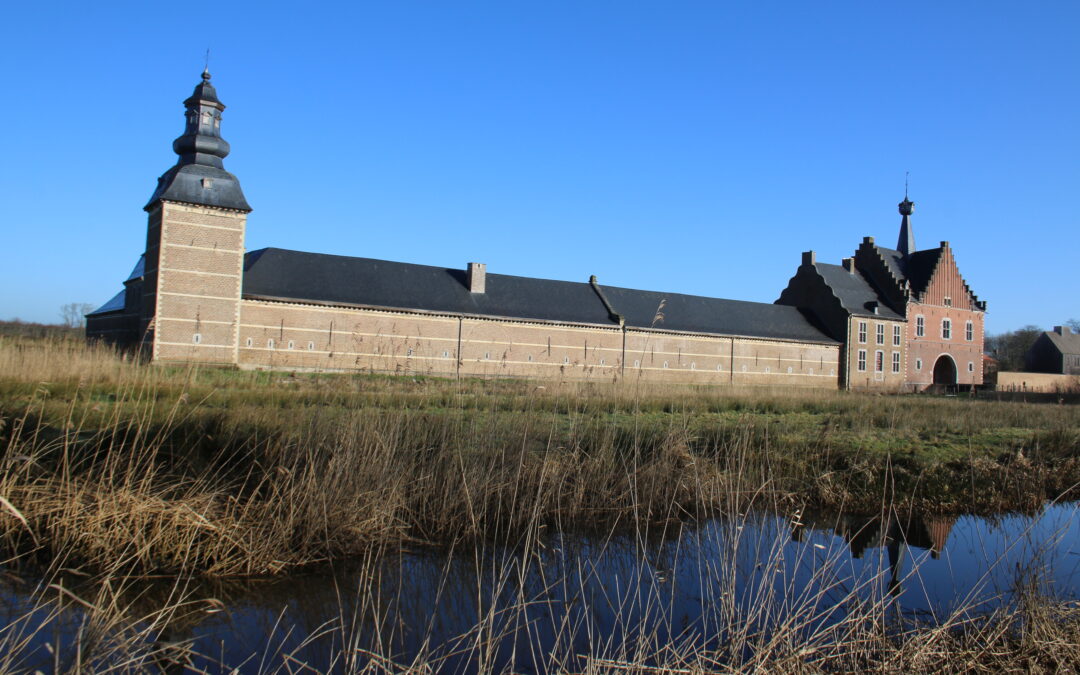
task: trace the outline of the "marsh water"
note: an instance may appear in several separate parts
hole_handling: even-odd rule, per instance
[[[133,582],[123,591],[131,616],[143,616],[183,596],[185,609],[151,639],[188,648],[182,663],[213,672],[226,667],[259,673],[283,666],[291,673],[309,667],[320,672],[344,669],[387,656],[400,666],[420,660],[449,673],[512,669],[516,672],[544,672],[553,652],[564,665],[585,654],[623,660],[688,644],[718,650],[738,631],[770,630],[787,625],[808,636],[843,619],[857,605],[874,602],[891,626],[937,623],[958,610],[970,614],[987,613],[1019,592],[1034,590],[1059,599],[1080,599],[1080,515],[1076,504],[1047,504],[1036,513],[975,517],[916,517],[888,510],[874,517],[755,511],[693,525],[652,526],[630,535],[546,535],[513,545],[473,545],[450,551],[393,551],[323,573],[262,580],[225,581],[177,586],[176,582]],[[2,594],[8,637],[21,630],[27,643],[21,666],[46,670],[55,663],[52,650],[88,627],[76,601],[61,600],[66,611],[45,630],[34,631],[48,610],[39,601],[62,596],[54,587],[35,599],[35,581],[6,573]],[[100,598],[99,592],[69,579],[69,595]]]

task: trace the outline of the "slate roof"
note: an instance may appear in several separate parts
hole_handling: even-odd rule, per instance
[[[876,316],[889,319],[903,320],[902,316],[894,311],[881,301],[874,290],[861,274],[851,274],[841,266],[823,263],[816,263],[815,268],[840,301],[845,310],[855,315]],[[875,305],[879,311],[874,311]]]
[[[91,316],[116,311],[123,310],[126,305],[126,287],[101,306],[84,316]],[[145,273],[145,254],[142,254],[124,283],[141,278]]]
[[[603,286],[602,291],[616,311],[624,317],[627,325],[632,327],[756,337],[803,340],[832,343],[836,343],[812,325],[806,316],[795,307],[708,297]]]
[[[88,313],[84,316],[92,316],[122,310],[125,308],[126,294],[126,289],[121,291],[100,307]]]
[[[397,262],[268,248],[247,253],[243,283],[243,296],[426,311],[595,324],[611,324],[609,314],[598,296],[588,283],[547,280],[497,274],[486,274],[486,293],[470,293],[464,270]]]
[[[1080,334],[1076,333],[1071,333],[1067,335],[1061,335],[1054,331],[1048,331],[1043,333],[1058,350],[1063,354],[1075,355],[1080,354]]]
[[[906,276],[910,283],[912,291],[917,294],[924,292],[941,257],[943,248],[935,248],[915,252],[909,256],[906,266]]]
[[[903,255],[897,250],[875,245],[878,252],[885,261],[888,269],[901,284],[906,277],[904,269]]]
[[[246,254],[242,295],[247,298],[293,301],[575,323],[614,325],[616,320],[591,284],[487,273],[485,293],[470,293],[464,270],[396,262],[267,248]],[[624,317],[628,326],[634,327],[834,343],[794,307],[603,286],[599,287],[614,311]],[[664,319],[653,322],[660,307]]]

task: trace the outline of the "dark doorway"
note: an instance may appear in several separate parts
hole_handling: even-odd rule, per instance
[[[957,383],[957,371],[955,363],[951,357],[947,355],[943,355],[939,357],[934,366],[933,373],[933,383],[936,388],[948,391],[954,389]]]

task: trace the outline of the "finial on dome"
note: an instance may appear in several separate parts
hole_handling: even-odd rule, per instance
[[[914,208],[914,202],[910,201],[906,195],[904,200],[898,204],[899,212],[902,216],[908,216],[912,215]]]
[[[209,83],[210,79],[212,78],[207,66],[203,71],[201,76],[204,83]]]

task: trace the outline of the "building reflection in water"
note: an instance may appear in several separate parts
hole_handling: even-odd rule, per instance
[[[956,516],[922,516],[889,509],[881,514],[873,516],[806,514],[795,520],[792,526],[792,540],[802,543],[808,529],[830,531],[844,540],[849,547],[853,558],[861,559],[868,548],[886,548],[890,570],[889,593],[897,597],[902,591],[901,583],[908,546],[929,551],[932,559],[938,559],[944,550],[950,533],[956,521]]]

